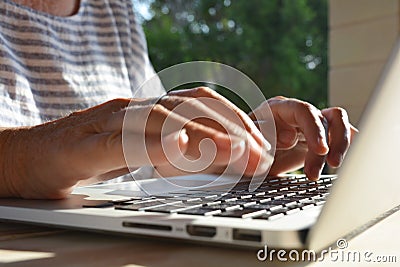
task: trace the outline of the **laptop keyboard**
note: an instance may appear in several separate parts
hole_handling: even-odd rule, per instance
[[[260,220],[273,220],[306,209],[324,204],[330,188],[337,176],[326,176],[321,178],[317,181],[310,181],[305,177],[283,177],[267,179],[263,182],[259,188],[253,192],[248,191],[249,182],[241,182],[234,186],[228,193],[216,190],[191,190],[184,192],[162,194],[155,196],[140,198],[131,198],[123,200],[113,201],[112,203],[116,209],[149,212],[173,213],[190,215],[223,217],[240,218],[250,218]]]

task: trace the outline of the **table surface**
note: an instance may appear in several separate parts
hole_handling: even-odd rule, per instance
[[[109,267],[118,266],[235,266],[336,266],[400,266],[400,212],[398,211],[359,235],[348,241],[348,246],[345,250],[336,249],[337,254],[332,254],[322,262],[304,262],[298,261],[282,262],[275,259],[274,263],[266,261],[259,261],[256,256],[258,249],[244,249],[228,248],[185,243],[176,241],[153,239],[138,237],[130,237],[42,227],[13,223],[0,222],[0,266],[27,266],[31,267],[40,266],[105,266]],[[348,261],[345,255],[342,261],[342,252],[357,253],[361,255],[368,253],[368,258],[361,258],[359,263],[353,256]],[[378,259],[384,259],[397,262],[380,263],[372,261]],[[377,258],[377,256],[390,256],[385,258]]]

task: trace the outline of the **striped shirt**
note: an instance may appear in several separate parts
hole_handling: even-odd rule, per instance
[[[136,88],[154,73],[148,58],[146,44],[142,30],[135,17],[131,0],[81,0],[78,12],[71,17],[58,17],[17,4],[10,0],[1,0],[0,6],[0,127],[35,125],[65,116],[73,111],[93,106],[118,97],[143,97],[158,96],[162,94],[161,90],[153,92],[142,92]]]

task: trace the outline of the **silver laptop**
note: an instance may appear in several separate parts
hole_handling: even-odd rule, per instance
[[[400,204],[400,176],[398,170],[400,143],[400,103],[400,42],[397,43],[379,82],[363,115],[360,132],[350,150],[338,176],[324,176],[316,182],[309,181],[303,176],[287,176],[267,179],[253,192],[248,191],[249,184],[245,181],[232,185],[232,179],[224,177],[218,179],[219,183],[211,186],[198,187],[194,190],[176,190],[176,187],[169,187],[165,180],[152,179],[114,184],[96,185],[76,188],[68,199],[57,201],[0,199],[0,219],[70,228],[179,239],[188,241],[261,248],[266,245],[278,248],[307,248],[318,251],[336,242],[340,238],[349,238],[356,233],[397,210]],[[214,181],[216,177],[209,175],[194,175],[168,178],[176,184],[195,185]],[[141,188],[148,186],[160,189],[151,196],[145,195]],[[226,187],[233,188],[227,193]]]

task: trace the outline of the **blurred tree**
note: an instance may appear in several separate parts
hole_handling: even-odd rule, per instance
[[[196,60],[207,60],[224,63],[239,69],[253,79],[263,92],[266,97],[281,95],[300,98],[313,103],[319,107],[325,107],[327,99],[327,0],[321,0],[216,0],[148,0],[151,17],[143,18],[143,25],[148,41],[150,57],[157,71],[177,63]],[[233,96],[227,95],[231,99],[235,100]]]

